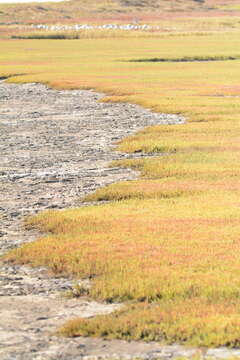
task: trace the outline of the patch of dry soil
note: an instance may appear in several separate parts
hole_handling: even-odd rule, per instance
[[[22,224],[25,216],[36,213],[44,209],[82,206],[80,199],[97,188],[117,181],[136,178],[137,174],[129,170],[117,168],[107,168],[110,160],[136,156],[143,156],[144,154],[127,155],[114,151],[114,142],[137,131],[145,126],[157,124],[174,124],[183,122],[183,118],[173,115],[155,114],[138,106],[123,103],[109,104],[98,102],[103,95],[88,91],[58,91],[49,89],[43,85],[35,84],[16,85],[0,82],[0,246],[1,254],[25,242],[32,241],[38,237],[37,233],[25,231]],[[68,319],[78,316],[87,317],[113,312],[120,304],[105,304],[83,299],[68,299],[62,295],[74,287],[74,282],[70,279],[50,277],[45,269],[32,269],[21,266],[11,266],[2,263],[0,273],[0,360],[64,359],[101,358],[107,357],[124,358],[140,357],[150,359],[158,357],[169,358],[183,355],[190,356],[196,353],[197,349],[188,349],[178,346],[161,346],[155,343],[140,343],[120,341],[104,341],[100,339],[79,338],[73,339],[61,338],[54,335],[55,330]],[[218,356],[225,355],[227,350],[222,348]]]

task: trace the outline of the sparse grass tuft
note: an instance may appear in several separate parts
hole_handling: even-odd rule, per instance
[[[79,39],[80,37],[80,35],[76,32],[31,32],[33,33],[29,32],[25,34],[13,35],[11,36],[13,40],[14,39],[53,39],[58,40],[69,39],[73,40],[74,39]]]
[[[154,34],[150,32],[137,31],[133,31],[129,32],[120,30],[97,30],[93,29],[93,30],[69,31],[44,31],[21,33],[17,35],[10,36],[14,39],[50,39],[65,40],[88,39],[102,39],[123,38],[133,38],[152,37],[165,37],[165,34],[157,33]]]
[[[199,56],[191,57],[189,56],[177,58],[152,58],[140,59],[130,60],[130,62],[199,62],[218,61],[237,60],[239,60],[240,59],[240,55],[235,55],[237,56]]]

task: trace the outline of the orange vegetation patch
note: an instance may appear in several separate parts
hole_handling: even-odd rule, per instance
[[[119,338],[139,340],[146,339],[149,341],[157,341],[166,343],[183,343],[188,338],[191,345],[205,346],[210,347],[216,344],[223,345],[227,344],[231,347],[239,347],[239,339],[237,335],[240,330],[239,303],[229,303],[227,306],[223,303],[219,302],[215,304],[210,303],[194,298],[185,302],[180,301],[176,303],[168,302],[168,304],[162,302],[158,305],[152,306],[145,304],[129,305],[119,312],[108,316],[101,316],[88,320],[82,319],[78,319],[70,321],[62,328],[60,332],[68,336],[101,336],[108,339]],[[144,328],[138,323],[139,315],[141,316],[141,322],[145,324]]]

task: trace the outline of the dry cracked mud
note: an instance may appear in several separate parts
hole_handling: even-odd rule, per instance
[[[111,160],[135,156],[144,156],[144,154],[128,155],[114,151],[114,142],[137,131],[146,126],[157,124],[172,124],[181,123],[185,120],[177,115],[155,114],[138,106],[124,103],[112,104],[99,102],[103,95],[90,91],[56,91],[39,84],[10,84],[0,81],[0,251],[1,255],[24,242],[33,241],[39,235],[33,231],[24,231],[23,220],[27,216],[49,208],[63,208],[81,206],[80,200],[87,194],[99,187],[121,180],[132,180],[138,175],[131,170],[107,167]],[[148,359],[161,358],[167,359],[182,356],[191,356],[200,350],[177,346],[164,346],[154,343],[141,343],[121,341],[106,341],[99,339],[80,338],[70,339],[56,336],[55,331],[65,321],[76,316],[89,317],[114,311],[121,305],[99,303],[82,298],[78,299],[68,299],[63,295],[74,287],[74,280],[70,279],[50,277],[45,268],[33,269],[22,266],[14,266],[1,263],[0,276],[0,360],[39,360],[97,358],[130,358],[140,357]],[[206,350],[204,355],[213,357],[240,356],[239,350],[224,349]]]

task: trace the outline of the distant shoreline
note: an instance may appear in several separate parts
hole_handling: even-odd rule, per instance
[[[35,3],[52,2],[62,2],[66,0],[33,0],[35,1],[31,0],[0,0],[0,4],[13,4],[30,3]]]

